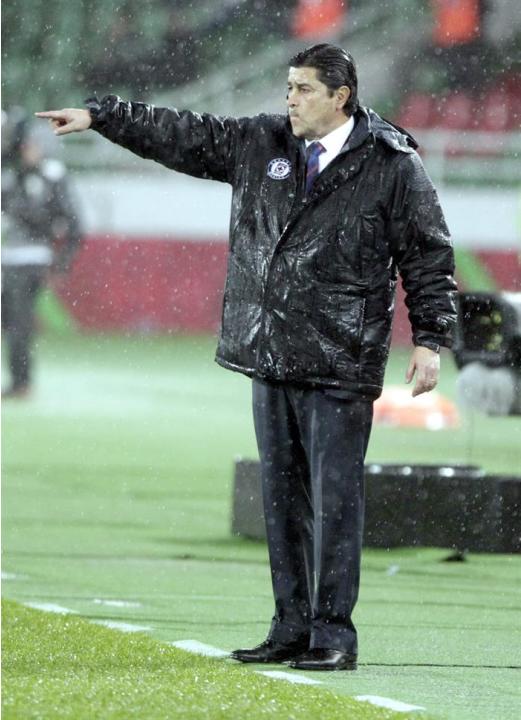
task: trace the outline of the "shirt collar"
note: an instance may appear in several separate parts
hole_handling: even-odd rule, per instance
[[[354,127],[355,123],[354,116],[351,116],[346,122],[323,137],[319,139],[320,142],[324,147],[327,153],[331,153],[338,154],[348,139]],[[305,140],[306,149],[313,141]]]

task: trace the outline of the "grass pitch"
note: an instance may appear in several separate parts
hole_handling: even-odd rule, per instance
[[[165,717],[179,707],[178,717],[197,718],[197,707],[206,708],[206,718],[219,718],[220,697],[229,697],[217,682],[199,702],[193,676],[222,671],[230,685],[238,683],[244,696],[243,716],[259,717],[272,697],[279,710],[275,717],[292,717],[285,697],[310,698],[307,711],[300,707],[297,717],[336,717],[322,711],[322,692],[333,691],[347,703],[343,717],[353,717],[350,695],[379,695],[426,707],[430,715],[458,720],[518,720],[520,709],[521,632],[519,626],[521,567],[520,557],[472,555],[467,563],[444,563],[445,549],[365,551],[360,601],[355,616],[360,636],[360,670],[356,673],[320,674],[321,688],[291,686],[255,675],[254,668],[203,659],[163,646],[157,642],[193,638],[227,650],[263,639],[273,610],[265,545],[233,538],[229,533],[233,458],[256,456],[247,379],[214,366],[212,338],[119,338],[75,337],[42,339],[38,354],[39,381],[31,400],[3,404],[4,597],[19,601],[55,603],[74,610],[87,620],[123,621],[148,627],[151,638],[120,635],[70,617],[60,618],[11,607],[4,628],[4,704],[11,718],[128,717],[152,688],[164,702],[160,710],[148,699],[139,717]],[[482,419],[464,424],[461,430],[434,433],[374,427],[369,460],[411,462],[473,462],[495,472],[516,473],[521,465],[521,425],[518,419]],[[406,356],[398,353],[390,364],[388,381],[399,382],[405,370]],[[177,675],[186,698],[185,704],[168,694],[177,661],[181,666]],[[453,396],[454,369],[446,356],[441,390]],[[150,667],[139,663],[142,650],[155,658]],[[256,682],[271,689],[261,700]],[[85,699],[100,712],[88,714]],[[375,717],[386,717],[384,709],[374,709]],[[69,624],[76,634],[57,630]],[[68,689],[61,679],[67,669]],[[308,690],[321,696],[316,702]]]
[[[230,661],[203,659],[140,635],[130,636],[93,625],[79,618],[53,616],[25,608],[13,602],[4,602],[2,617],[6,650],[3,667],[5,689],[3,712],[5,720],[20,720],[32,718],[66,718],[72,720],[100,718],[109,720],[189,718],[193,720],[221,720],[253,718],[327,718],[331,720],[396,720],[413,716],[379,709],[311,686],[292,686],[244,670]]]

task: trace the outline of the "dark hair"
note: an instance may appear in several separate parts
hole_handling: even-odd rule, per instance
[[[298,53],[290,59],[289,65],[293,67],[308,67],[317,69],[319,81],[327,86],[331,94],[341,86],[349,87],[351,94],[343,109],[346,115],[351,115],[358,109],[358,99],[357,95],[358,85],[355,63],[351,55],[340,47],[324,43],[312,46]]]

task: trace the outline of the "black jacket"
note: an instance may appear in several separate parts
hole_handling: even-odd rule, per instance
[[[216,359],[222,366],[256,377],[349,390],[373,397],[380,395],[390,340],[397,272],[402,276],[415,345],[448,345],[455,320],[453,256],[449,235],[435,191],[414,148],[412,138],[363,107],[356,115],[356,126],[339,156],[319,176],[310,197],[304,198],[305,161],[302,142],[293,135],[286,116],[260,115],[249,118],[224,118],[121,101],[117,96],[108,96],[100,103],[94,99],[86,103],[93,117],[93,129],[122,146],[180,172],[230,183],[233,188],[228,269],[223,306],[222,325]]]

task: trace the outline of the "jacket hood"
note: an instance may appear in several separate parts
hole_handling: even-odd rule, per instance
[[[381,117],[370,108],[360,106],[356,116],[357,124],[365,125],[366,131],[387,144],[393,149],[404,152],[409,152],[418,148],[418,143],[409,132],[397,125]]]

